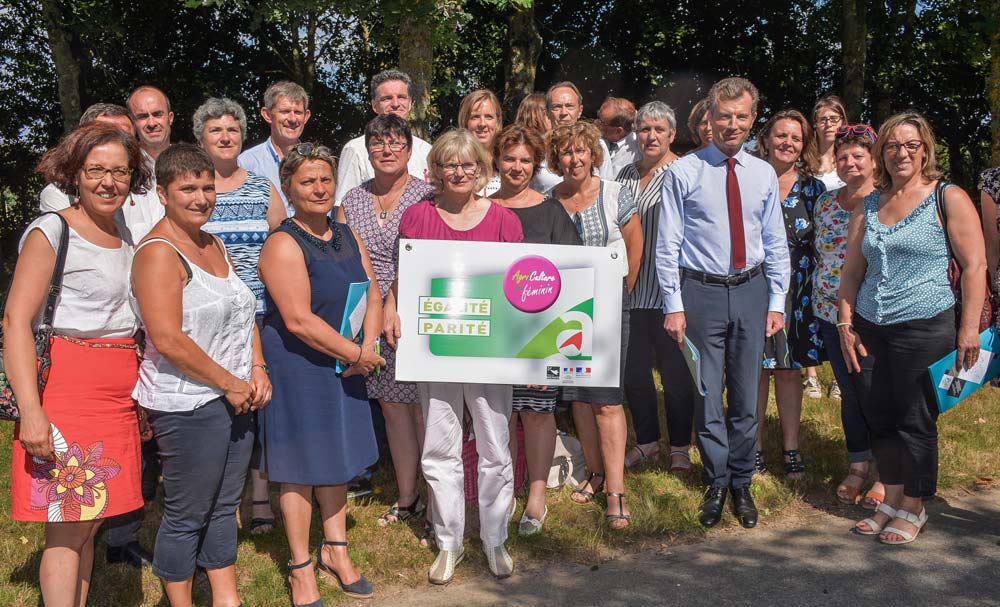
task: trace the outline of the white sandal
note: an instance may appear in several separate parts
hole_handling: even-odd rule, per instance
[[[883,531],[883,527],[876,522],[873,518],[866,518],[858,523],[852,528],[852,532],[861,535],[877,535]],[[898,515],[897,511],[883,502],[877,507],[876,512],[881,512],[887,515],[890,521]],[[864,530],[857,526],[861,524],[867,524],[870,530]]]
[[[895,534],[901,536],[903,540],[888,540],[883,537],[878,538],[881,543],[889,545],[899,545],[911,543],[916,539],[920,532],[927,522],[929,517],[923,508],[920,515],[916,516],[909,512],[904,510],[898,510],[894,518],[898,518],[910,523],[916,527],[916,532],[912,534],[906,531],[891,526],[885,527],[882,531],[883,534]]]

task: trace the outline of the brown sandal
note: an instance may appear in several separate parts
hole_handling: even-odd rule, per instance
[[[859,473],[856,468],[849,468],[849,472],[836,489],[836,495],[839,502],[845,505],[856,505],[864,487],[868,481],[868,474],[867,470],[864,474]],[[847,483],[850,478],[860,479],[860,483],[856,485]]]

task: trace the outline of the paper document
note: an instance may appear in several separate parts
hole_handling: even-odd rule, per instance
[[[367,280],[363,282],[351,283],[348,288],[343,317],[339,331],[341,335],[355,342],[360,344],[363,338],[363,324],[367,309],[367,295],[370,282]],[[346,370],[346,366],[337,360],[336,371],[341,374]]]
[[[976,363],[970,369],[962,369],[957,360],[957,351],[952,352],[933,364],[928,369],[933,386],[934,384],[939,411],[943,413],[963,400],[984,384],[1000,374],[1000,360],[995,353],[1000,345],[995,327],[991,327],[980,334],[981,345],[980,354]]]
[[[706,396],[708,392],[702,380],[701,373],[701,358],[698,350],[686,335],[684,338],[682,352],[686,363],[700,395]]]

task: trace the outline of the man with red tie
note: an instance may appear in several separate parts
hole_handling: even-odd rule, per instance
[[[703,406],[695,406],[695,426],[704,469],[703,480],[707,487],[699,521],[708,528],[719,522],[729,492],[737,518],[746,529],[757,525],[758,514],[750,493],[755,451],[757,390],[765,338],[784,328],[783,310],[790,279],[790,265],[776,174],[768,163],[751,155],[742,148],[756,117],[758,90],[744,78],[727,78],[716,83],[709,92],[709,110],[713,136],[713,143],[670,164],[664,181],[656,251],[656,267],[664,299],[665,331],[681,346],[686,336],[701,354],[701,372],[706,393]],[[723,388],[727,389],[727,409],[723,411]]]

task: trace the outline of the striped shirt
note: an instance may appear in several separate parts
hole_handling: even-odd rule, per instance
[[[619,173],[616,180],[629,190],[636,203],[643,233],[644,250],[637,280],[630,297],[630,309],[663,309],[663,300],[655,266],[656,244],[663,181],[668,164],[655,170],[652,177],[645,186],[640,188],[640,178],[638,170],[638,163],[625,166]]]
[[[217,235],[222,241],[229,255],[232,259],[237,276],[251,289],[256,299],[256,314],[263,314],[264,310],[263,292],[264,288],[257,274],[257,268],[260,251],[269,232],[266,216],[270,201],[271,181],[265,177],[247,170],[247,177],[243,184],[231,191],[217,194],[215,206],[210,220],[204,227],[205,231]]]

